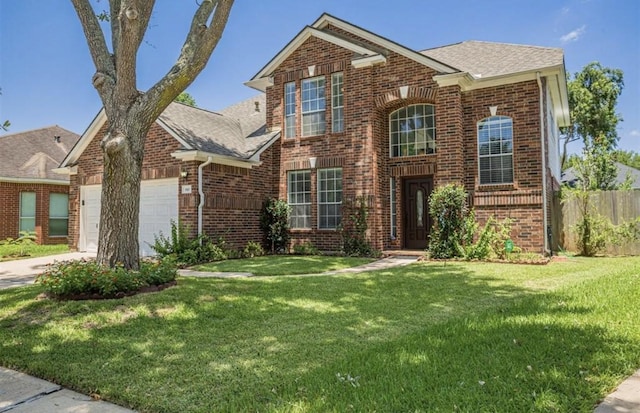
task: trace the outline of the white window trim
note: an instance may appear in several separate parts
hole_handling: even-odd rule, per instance
[[[288,171],[287,176],[287,203],[291,206],[309,206],[309,215],[304,217],[308,217],[309,223],[310,225],[307,227],[295,227],[291,226],[291,229],[311,229],[312,207],[311,209],[312,204],[311,193],[312,193],[311,182],[311,170],[294,170],[292,171]],[[309,173],[309,203],[295,203],[291,201],[291,194],[290,189],[291,178],[292,174],[300,174],[303,173]],[[296,194],[299,192],[295,192]]]
[[[283,129],[284,133],[284,137],[287,139],[294,138],[296,135],[296,87],[295,82],[285,82],[284,89],[284,127]],[[287,107],[289,104],[287,99],[291,95],[293,102],[292,101],[293,108],[293,112],[287,115]],[[290,136],[288,129],[288,122],[289,118],[293,120],[293,132]],[[287,89],[292,86],[292,94]]]
[[[326,133],[326,115],[324,121],[324,132],[320,133],[309,134],[305,134],[305,115],[311,115],[324,112],[326,113],[326,93],[324,99],[324,108],[316,110],[310,111],[305,112],[303,108],[304,102],[304,84],[306,83],[319,81],[321,78],[324,82],[323,87],[326,88],[326,80],[324,76],[316,76],[316,77],[304,79],[301,82],[301,101],[300,105],[301,109],[301,136],[305,137],[312,136],[318,136]],[[319,99],[313,99],[315,100],[322,101]]]
[[[515,147],[513,142],[514,138],[513,118],[509,116],[501,115],[497,115],[495,116],[491,116],[484,118],[477,122],[476,127],[476,144],[477,148],[478,172],[478,181],[480,186],[511,185],[515,183],[514,151],[514,147]],[[480,155],[480,130],[479,128],[481,123],[492,118],[508,118],[511,122],[511,154],[505,153],[507,154],[502,153],[498,155]],[[480,159],[482,158],[501,157],[507,155],[511,155],[511,163],[512,179],[510,182],[488,183],[482,183]]]
[[[320,205],[342,205],[342,201],[338,202],[321,202],[320,190],[321,186],[320,184],[322,172],[326,172],[332,170],[336,171],[339,170],[341,176],[340,180],[342,181],[342,169],[340,166],[335,168],[326,168],[317,170],[317,211],[317,228],[320,230],[325,230],[332,231],[337,229],[340,224],[339,222],[335,227],[321,227],[321,221],[322,215]],[[343,190],[341,186],[340,193],[342,194]],[[334,190],[334,192],[338,192]]]
[[[344,77],[343,72],[337,72],[332,74],[331,81],[331,102],[332,110],[331,114],[332,126],[332,133],[340,133],[344,132],[345,127],[344,122],[344,94],[343,90],[344,84]],[[342,109],[340,123],[342,126],[340,130],[336,130],[336,113],[338,109]],[[335,105],[335,98],[340,97],[342,98],[342,105]],[[335,86],[338,86],[338,94],[334,93]],[[336,81],[339,79],[339,82]]]

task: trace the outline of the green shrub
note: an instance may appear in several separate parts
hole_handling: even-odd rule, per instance
[[[157,261],[141,260],[139,271],[129,271],[120,265],[113,268],[99,264],[94,260],[63,261],[52,264],[42,273],[37,276],[36,282],[44,287],[47,292],[55,296],[64,298],[66,297],[83,296],[96,294],[106,298],[110,298],[120,294],[126,294],[138,291],[142,287],[152,285],[161,285],[175,280],[177,273],[177,268],[175,262],[172,258],[165,258]]]
[[[314,244],[309,241],[306,241],[301,243],[293,245],[293,253],[297,255],[320,255],[320,253],[318,249]]]
[[[36,233],[32,231],[20,231],[18,238],[14,239],[9,237],[4,240],[0,241],[0,245],[4,246],[3,250],[5,256],[9,256],[24,257],[29,255],[33,247],[37,245],[35,241],[37,240]]]
[[[190,230],[186,226],[171,220],[171,233],[169,237],[165,237],[162,232],[158,235],[154,237],[154,243],[151,247],[156,252],[159,257],[173,257],[179,267],[188,266],[209,262],[224,260],[228,258],[230,253],[225,240],[220,236],[215,244],[207,235],[202,234],[194,238],[189,237]]]
[[[290,208],[286,201],[274,198],[269,198],[264,201],[262,206],[260,218],[260,227],[263,232],[265,244],[266,248],[270,250],[272,254],[279,253],[283,253],[287,252],[290,238],[289,227],[289,222]]]
[[[252,241],[248,241],[242,252],[242,256],[245,258],[251,258],[265,255],[265,252],[263,248],[259,243]]]
[[[437,188],[431,193],[429,201],[429,212],[433,221],[433,225],[430,236],[428,249],[431,257],[444,259],[458,257],[463,257],[465,242],[469,243],[469,238],[474,236],[472,231],[469,235],[469,230],[473,228],[468,218],[469,212],[467,205],[467,194],[462,186],[458,184],[449,184]]]
[[[368,224],[367,221],[369,211],[365,197],[358,197],[353,201],[346,201],[343,205],[343,217],[346,215],[339,227],[343,245],[342,246],[344,254],[348,256],[361,257],[371,257],[378,256],[379,252],[374,249],[367,237]]]

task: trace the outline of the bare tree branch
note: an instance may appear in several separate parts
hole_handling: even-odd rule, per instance
[[[187,88],[204,68],[223,33],[234,0],[203,0],[193,17],[190,29],[182,48],[181,53],[175,64],[168,73],[153,86],[149,90],[141,99],[152,103],[142,105],[152,110],[151,117],[156,118],[178,95],[182,91]],[[211,24],[207,25],[210,20]]]
[[[114,84],[115,80],[115,75],[113,62],[97,17],[93,8],[90,4],[88,0],[71,0],[81,22],[93,61],[97,71],[96,75],[94,75],[94,85],[100,94],[104,103],[111,90],[108,86]]]

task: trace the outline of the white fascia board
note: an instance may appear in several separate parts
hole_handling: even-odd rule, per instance
[[[207,152],[195,150],[189,151],[180,151],[171,153],[171,156],[184,162],[193,161],[206,162],[210,157],[213,163],[249,169],[251,169],[257,162],[240,160],[237,158],[215,154]]]
[[[566,78],[566,73],[563,65],[557,73],[547,75],[548,80],[547,84],[554,106],[554,116],[557,120],[558,126],[565,127],[570,125],[570,110],[568,100],[568,92]]]
[[[73,166],[61,167],[53,169],[51,170],[55,173],[63,175],[77,175],[78,171],[78,169],[77,164]]]
[[[262,69],[250,80],[244,83],[248,86],[264,92],[268,86],[272,85],[273,81],[270,77],[273,71],[288,57],[304,43],[308,39],[312,36],[331,43],[343,48],[350,50],[357,54],[365,56],[371,56],[379,53],[364,47],[347,40],[309,26],[307,26],[291,41]]]
[[[263,152],[270,147],[280,138],[281,134],[281,133],[278,132],[267,142],[257,151],[251,156],[250,161],[256,163],[262,164],[262,161],[260,161],[260,157]]]
[[[0,177],[0,182],[12,183],[21,184],[49,184],[56,185],[69,186],[71,182],[61,180],[49,179],[41,178],[43,179],[33,178],[20,178],[4,177]]]
[[[471,85],[474,79],[469,73],[465,72],[460,72],[456,73],[433,76],[433,80],[437,82],[439,87],[444,87],[449,86],[456,85],[460,86],[462,90],[467,90]]]
[[[380,36],[374,34],[368,31],[339,19],[325,13],[311,26],[317,29],[321,29],[330,24],[391,51],[422,64],[442,73],[453,73],[457,71],[453,68],[419,53]]]
[[[103,107],[73,148],[67,155],[60,165],[61,168],[66,167],[76,162],[87,147],[107,120],[106,113]]]
[[[361,58],[356,58],[351,61],[352,66],[357,69],[365,67],[369,67],[378,64],[382,64],[386,63],[386,57],[382,55],[378,54],[378,55],[369,56]]]

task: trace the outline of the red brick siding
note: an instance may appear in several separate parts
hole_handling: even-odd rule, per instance
[[[20,192],[35,192],[36,196],[36,214],[35,229],[37,237],[38,244],[64,244],[68,242],[68,237],[49,237],[49,199],[51,193],[69,193],[69,185],[43,184],[35,184],[0,182],[0,239],[15,238],[19,237]]]
[[[368,232],[376,249],[402,248],[402,178],[412,176],[433,176],[436,185],[452,182],[464,183],[469,192],[508,191],[511,195],[541,190],[540,137],[538,89],[535,81],[464,92],[456,86],[439,88],[432,78],[437,72],[407,58],[389,51],[386,64],[357,69],[351,67],[352,52],[316,38],[309,38],[274,71],[274,85],[267,89],[267,127],[282,127],[283,89],[286,82],[295,81],[297,88],[297,128],[300,135],[300,80],[309,76],[307,67],[315,64],[315,76],[324,75],[326,82],[327,110],[326,114],[327,134],[315,137],[298,137],[281,140],[282,157],[279,178],[279,197],[286,199],[287,191],[286,182],[288,170],[309,169],[309,157],[317,157],[317,169],[331,164],[343,167],[343,199],[352,199],[362,194],[372,201]],[[478,182],[476,122],[489,115],[488,107],[498,105],[498,114],[512,117],[514,121],[514,139],[515,181],[513,185],[481,187]],[[414,103],[430,103],[436,105],[436,155],[389,159],[388,115],[395,109]],[[531,205],[520,202],[507,205],[483,205],[478,218],[485,219],[491,210],[498,218],[510,216],[517,220],[514,226],[514,239],[517,245],[529,250],[542,251],[542,212],[540,203]],[[317,230],[316,171],[312,171],[312,229],[293,231],[294,242],[309,240],[321,249],[335,249],[340,241],[337,232]],[[330,133],[330,74],[341,70],[344,74],[344,100],[345,132],[338,134]],[[397,179],[398,238],[390,240],[389,179],[392,175]],[[399,86],[408,86],[408,99],[400,99]],[[357,37],[329,26],[326,30],[334,30],[341,35],[353,38]]]

